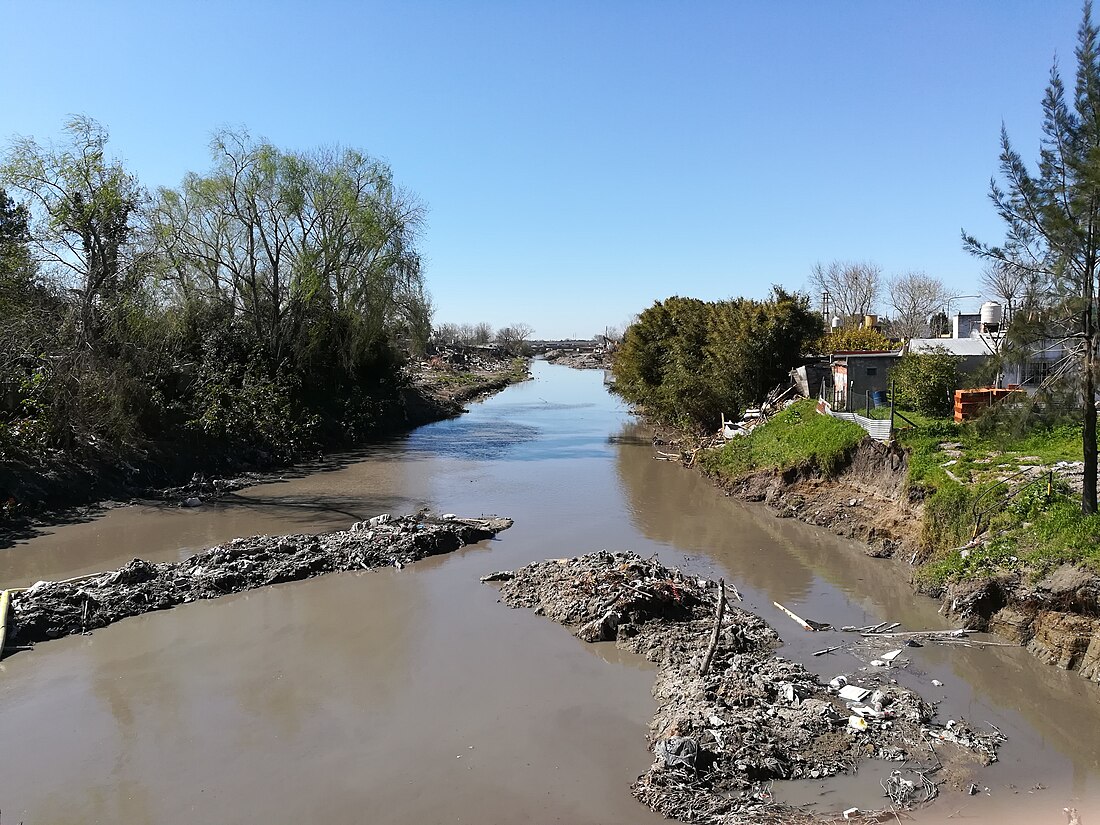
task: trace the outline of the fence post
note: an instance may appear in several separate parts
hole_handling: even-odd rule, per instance
[[[892,436],[894,429],[894,413],[895,409],[894,394],[894,380],[891,378],[890,385],[890,431]]]

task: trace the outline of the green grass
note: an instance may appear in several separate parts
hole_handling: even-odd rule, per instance
[[[914,428],[899,429],[897,437],[899,442],[910,451],[910,487],[922,488],[929,494],[955,479],[963,483],[990,483],[1019,471],[1021,467],[1037,463],[1047,465],[1060,461],[1078,461],[1081,456],[1081,430],[1079,426],[1064,424],[1051,427],[1038,427],[1020,435],[1003,430],[989,432],[976,423],[956,424],[952,419],[939,419],[905,413],[919,425]],[[959,444],[954,455],[943,448],[944,443]]]
[[[1044,474],[1022,488],[998,482],[1020,472],[1021,466],[1080,460],[1081,428],[1072,424],[1037,426],[1023,434],[984,422],[957,424],[949,419],[934,418],[901,411],[918,426],[910,427],[899,419],[898,441],[910,451],[908,484],[911,495],[923,501],[924,512],[920,532],[925,561],[917,571],[917,579],[934,585],[1008,572],[1021,573],[1034,581],[1065,562],[1100,572],[1100,515],[1083,516],[1079,501],[1057,477],[1051,490]],[[699,456],[703,469],[732,480],[761,469],[809,466],[831,476],[843,468],[850,452],[866,434],[856,425],[818,414],[813,400],[801,400],[749,434]],[[977,512],[983,513],[979,532],[984,541],[965,550],[960,549],[973,539]]]
[[[814,400],[806,399],[797,402],[745,436],[736,437],[722,446],[701,455],[700,464],[708,471],[727,478],[741,477],[755,470],[772,468],[783,469],[796,466],[809,466],[828,475],[835,474],[843,465],[849,451],[865,437],[866,433],[858,425],[819,414]]]
[[[935,584],[1003,573],[1023,572],[1030,580],[1037,580],[1066,562],[1100,573],[1100,515],[1084,515],[1077,499],[1057,490],[1047,495],[1045,485],[1037,485],[1022,493],[994,518],[986,535],[991,536],[985,543],[966,550],[953,548],[938,551],[919,569],[918,578],[927,583]]]

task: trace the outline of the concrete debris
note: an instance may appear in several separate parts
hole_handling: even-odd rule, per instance
[[[547,351],[543,357],[549,362],[577,369],[605,369],[610,367],[610,352],[603,348],[592,351],[588,350],[552,349]]]
[[[851,701],[860,701],[871,693],[870,690],[856,686],[847,684],[839,690],[840,698]]]
[[[935,753],[929,739],[970,761],[993,762],[1001,735],[979,733],[959,723],[949,731],[934,723],[934,708],[906,688],[869,679],[873,687],[848,686],[848,677],[839,677],[827,686],[801,664],[774,655],[781,638],[759,617],[731,604],[723,614],[710,668],[704,675],[699,670],[715,631],[719,583],[693,577],[630,553],[604,553],[540,562],[485,578],[500,582],[501,600],[512,607],[527,607],[573,629],[577,636],[588,641],[614,641],[619,647],[645,656],[659,667],[653,692],[659,706],[648,734],[655,762],[633,785],[633,794],[644,804],[667,817],[698,823],[816,823],[828,820],[777,802],[767,785],[774,781],[808,778],[823,780],[852,770],[867,758],[899,763],[930,777],[953,752]],[[900,798],[912,785],[912,799],[898,807],[916,804],[927,793],[922,781],[901,777],[892,786]]]
[[[511,526],[510,518],[458,519],[443,523],[420,514],[385,520],[374,531],[352,530],[312,535],[259,536],[240,538],[198,553],[182,561],[157,564],[137,558],[119,570],[61,582],[38,582],[34,587],[14,594],[7,640],[10,646],[21,646],[104,627],[123,618],[278,583],[304,579],[330,572],[369,569],[387,566],[397,567],[429,556],[450,552],[464,545],[484,540]]]

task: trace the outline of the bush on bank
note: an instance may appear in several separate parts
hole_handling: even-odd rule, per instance
[[[429,338],[431,314],[416,244],[424,212],[417,198],[396,185],[388,165],[355,151],[287,152],[241,132],[219,131],[212,142],[212,168],[205,174],[188,174],[179,187],[146,192],[121,163],[108,157],[106,129],[86,117],[69,121],[60,146],[15,138],[0,168],[0,467],[45,466],[64,460],[115,465],[158,454],[223,456],[246,462],[285,461],[314,448],[353,441],[377,426],[401,395],[403,353],[421,349]]]
[[[821,316],[811,310],[808,296],[789,293],[776,285],[769,300],[759,301],[742,298],[709,303],[690,298],[672,297],[645,310],[627,330],[612,365],[616,392],[629,402],[640,405],[651,418],[683,428],[717,430],[722,415],[736,419],[746,407],[763,400],[769,391],[787,380],[788,374],[823,331]]]

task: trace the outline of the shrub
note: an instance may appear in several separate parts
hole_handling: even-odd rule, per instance
[[[958,369],[959,357],[950,354],[943,347],[937,347],[932,353],[906,353],[889,372],[894,386],[894,400],[901,407],[913,409],[925,415],[943,416],[952,411],[952,395],[958,384]]]

